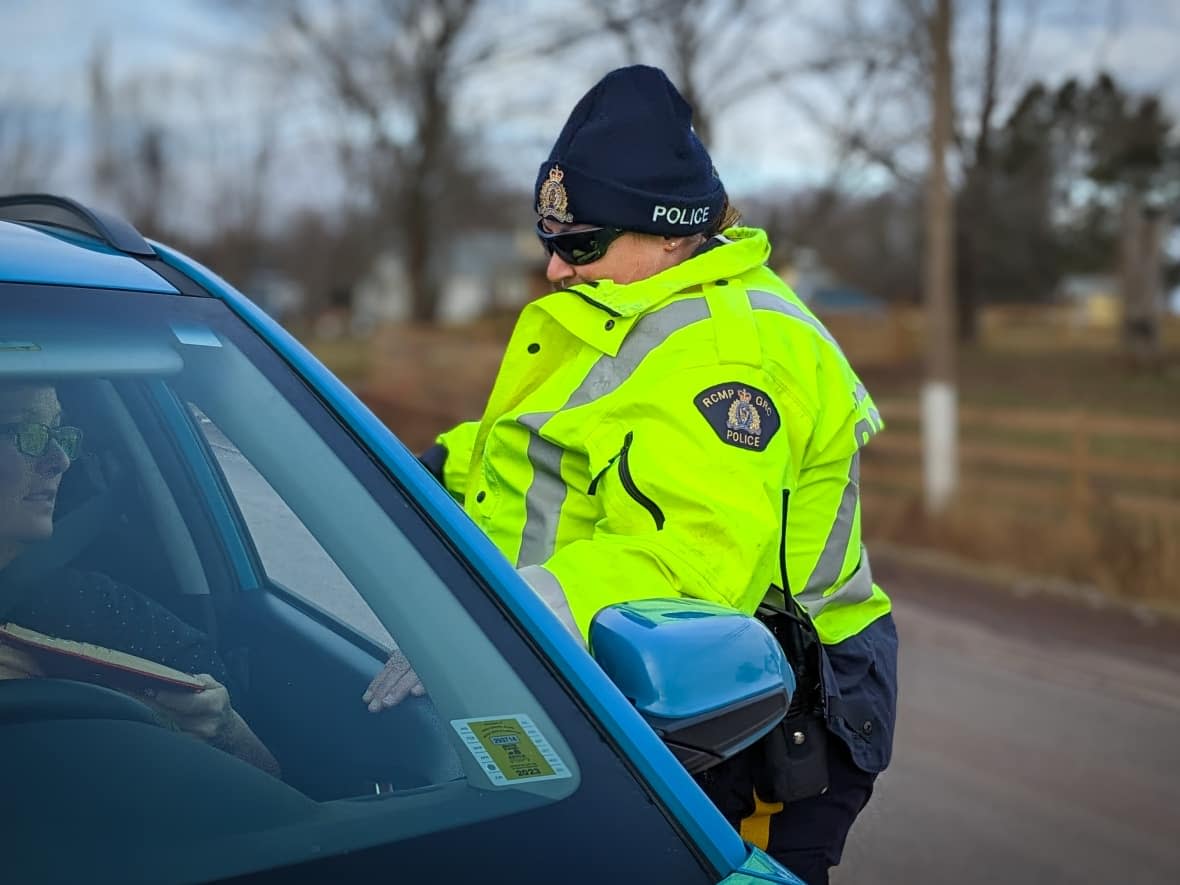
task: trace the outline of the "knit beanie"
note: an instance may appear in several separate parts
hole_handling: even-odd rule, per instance
[[[576,104],[545,162],[541,164],[536,183],[537,215],[566,223],[587,223],[667,236],[704,232],[716,224],[726,195],[708,154],[691,127],[692,109],[661,69],[636,64],[609,72]]]

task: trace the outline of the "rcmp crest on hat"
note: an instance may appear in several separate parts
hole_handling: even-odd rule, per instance
[[[573,216],[568,210],[568,196],[563,182],[564,172],[555,164],[549,171],[547,179],[541,184],[538,194],[537,215],[543,218],[551,218],[559,222],[568,223],[573,222]]]

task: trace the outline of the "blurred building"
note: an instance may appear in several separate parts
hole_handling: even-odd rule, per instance
[[[1120,311],[1118,281],[1114,276],[1105,274],[1076,274],[1063,277],[1055,291],[1055,301],[1067,307],[1069,320],[1072,325],[1084,328],[1107,329],[1113,328],[1119,323]]]
[[[791,262],[778,268],[776,272],[817,315],[848,314],[883,315],[887,309],[887,303],[881,298],[840,281],[834,273],[822,263],[814,249],[807,248],[797,249]]]
[[[259,267],[250,274],[243,287],[243,292],[277,321],[284,324],[303,310],[305,303],[305,294],[302,286],[289,276],[273,268]]]
[[[480,231],[454,236],[446,255],[446,267],[442,274],[437,319],[442,324],[461,324],[498,311],[517,308],[536,294],[538,269],[543,266],[540,248],[534,235],[511,231]],[[410,309],[404,262],[399,254],[390,250],[379,256],[354,292],[352,325],[355,332],[369,331],[377,325],[408,320]]]
[[[883,298],[841,281],[837,275],[825,265],[814,249],[802,248],[795,251],[789,263],[778,266],[775,271],[823,322],[853,364],[859,368],[870,366],[892,366],[912,361],[919,352],[921,332],[920,317],[914,309],[892,306]]]

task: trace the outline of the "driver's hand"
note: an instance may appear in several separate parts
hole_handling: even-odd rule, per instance
[[[43,676],[43,672],[34,657],[24,650],[0,643],[0,679],[14,679],[31,678]]]
[[[362,696],[363,702],[367,704],[370,712],[379,712],[394,706],[409,696],[421,697],[427,692],[402,652],[395,648],[384,667],[374,678]]]
[[[141,696],[142,700],[163,714],[181,730],[207,742],[216,744],[234,725],[234,714],[227,689],[208,674],[197,674],[195,678],[204,683],[205,689],[200,692],[193,692],[170,690],[154,690]]]

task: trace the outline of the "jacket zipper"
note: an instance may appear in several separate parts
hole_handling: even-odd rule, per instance
[[[620,478],[624,488],[633,499],[650,513],[656,525],[657,530],[662,530],[665,520],[665,516],[658,504],[639,490],[631,473],[628,456],[629,449],[633,440],[633,432],[627,432],[622,448],[593,479],[588,490],[588,494],[594,495],[600,480],[613,464],[618,461]]]
[[[789,604],[791,593],[787,568],[787,552],[786,548],[787,536],[787,519],[788,515],[790,490],[784,488],[782,498],[781,532],[779,550],[779,563],[782,588],[785,598]]]

